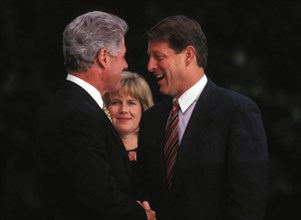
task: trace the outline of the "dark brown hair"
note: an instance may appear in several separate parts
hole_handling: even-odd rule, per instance
[[[168,43],[170,48],[172,48],[176,53],[180,53],[182,51],[188,46],[190,45],[195,48],[197,58],[197,62],[200,67],[206,68],[208,56],[207,42],[206,37],[199,23],[195,20],[189,18],[183,15],[177,15],[175,16],[171,16],[163,19],[156,24],[151,29],[146,32],[146,36],[149,41],[164,41]]]

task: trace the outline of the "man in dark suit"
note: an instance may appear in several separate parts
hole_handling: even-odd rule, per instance
[[[148,69],[156,77],[160,92],[170,97],[146,111],[141,119],[139,135],[138,162],[138,168],[141,177],[140,194],[141,199],[148,199],[151,207],[156,211],[158,220],[231,220],[258,220],[263,219],[267,200],[267,167],[268,157],[265,133],[259,110],[254,102],[243,95],[218,87],[204,74],[208,55],[206,38],[198,22],[181,15],[168,17],[160,21],[147,32],[149,61]],[[173,103],[179,103],[174,105],[175,113],[171,113]],[[169,118],[173,119],[169,125]],[[171,139],[169,133],[174,135]]]
[[[40,120],[37,138],[38,154],[38,167],[41,197],[41,209],[42,219],[52,219],[61,220],[73,219],[155,219],[155,213],[151,210],[146,210],[134,199],[134,193],[132,176],[133,172],[124,147],[119,136],[102,109],[103,105],[102,97],[105,93],[119,91],[121,72],[128,67],[125,57],[126,50],[124,37],[128,29],[126,22],[118,17],[104,12],[95,11],[87,13],[76,18],[66,27],[63,36],[63,45],[65,61],[65,65],[68,71],[68,76],[50,102]]]

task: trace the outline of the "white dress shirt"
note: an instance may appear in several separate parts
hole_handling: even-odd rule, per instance
[[[91,95],[92,97],[97,103],[100,107],[101,108],[103,108],[103,101],[100,93],[95,87],[81,79],[73,75],[69,74],[68,74],[66,79],[75,83],[81,87]]]
[[[207,79],[206,75],[204,75],[201,79],[184,93],[178,98],[178,100],[180,108],[178,115],[179,115],[179,143],[181,143],[182,138],[194,108],[196,103],[204,88],[208,80]]]

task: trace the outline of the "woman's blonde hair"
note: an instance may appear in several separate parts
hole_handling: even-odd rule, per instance
[[[115,94],[127,94],[137,99],[140,103],[142,107],[143,112],[144,111],[153,105],[153,99],[150,87],[149,86],[145,79],[141,76],[134,72],[127,71],[123,71],[121,75],[121,88],[118,92],[110,93],[106,93],[103,98],[104,102],[108,107],[112,101],[112,95]]]

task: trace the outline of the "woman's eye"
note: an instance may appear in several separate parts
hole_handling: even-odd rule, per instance
[[[111,104],[112,105],[117,105],[121,102],[116,101],[112,101]]]
[[[130,100],[129,105],[137,105],[137,102],[135,101],[131,101]]]

